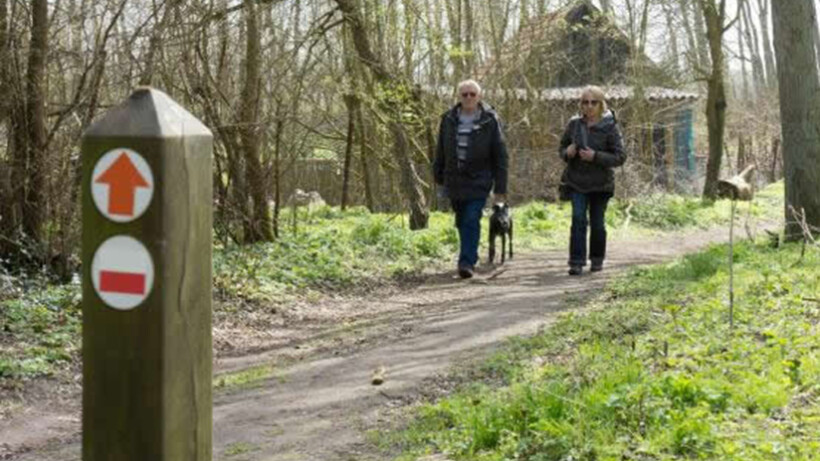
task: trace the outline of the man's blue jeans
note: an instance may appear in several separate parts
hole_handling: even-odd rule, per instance
[[[483,198],[479,199],[457,200],[451,200],[452,207],[455,213],[455,223],[458,230],[460,241],[460,253],[458,263],[459,267],[466,266],[475,266],[478,261],[478,249],[480,238],[480,221],[482,216],[482,212],[486,199]]]
[[[587,227],[591,230],[590,234],[589,257],[593,265],[600,265],[604,261],[606,250],[606,240],[605,213],[611,194],[607,193],[586,193],[572,192],[572,218],[570,242],[570,251],[569,266],[585,266],[587,258]]]

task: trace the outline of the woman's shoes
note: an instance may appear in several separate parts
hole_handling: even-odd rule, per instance
[[[468,265],[459,265],[458,270],[458,272],[459,276],[463,279],[467,279],[473,277],[474,269],[472,266]]]
[[[574,266],[570,266],[570,268],[568,272],[570,276],[577,276],[581,275],[583,270],[583,266],[579,266],[575,265]]]
[[[592,264],[590,268],[590,271],[593,272],[598,272],[603,270],[602,263],[600,264]]]

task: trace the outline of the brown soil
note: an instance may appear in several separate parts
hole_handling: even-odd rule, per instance
[[[297,305],[284,312],[275,312],[234,323],[220,321],[213,334],[220,347],[215,366],[217,376],[261,365],[272,366],[272,375],[242,388],[216,389],[214,401],[214,460],[343,460],[386,459],[366,442],[365,430],[381,425],[399,408],[423,395],[437,394],[430,386],[446,389],[447,376],[453,366],[485,356],[512,335],[531,335],[554,320],[557,313],[582,306],[584,298],[600,290],[611,276],[635,265],[661,262],[729,237],[726,229],[712,229],[613,242],[604,272],[576,277],[566,276],[566,251],[554,251],[520,255],[503,266],[480,270],[476,278],[463,282],[452,272],[430,274],[420,285],[380,289],[366,298],[342,296]],[[0,460],[74,461],[80,459],[80,429],[78,384],[57,395],[46,385],[25,394],[18,403],[4,405],[0,428]],[[384,383],[377,387],[370,383],[376,369],[384,370]],[[249,328],[257,333],[246,336]]]

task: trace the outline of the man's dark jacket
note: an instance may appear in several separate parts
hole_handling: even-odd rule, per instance
[[[561,179],[561,187],[583,193],[600,192],[614,193],[614,175],[613,168],[622,165],[626,159],[626,155],[623,145],[622,138],[614,114],[608,110],[598,123],[588,127],[582,117],[576,116],[571,119],[562,137],[559,150],[559,155],[567,164]],[[567,158],[567,148],[571,143],[576,145],[576,152],[585,146],[595,151],[594,159],[590,162],[582,160],[577,153],[571,160]]]
[[[500,121],[495,111],[489,105],[479,102],[480,117],[475,121],[469,137],[466,160],[459,165],[456,150],[460,107],[460,103],[443,114],[440,125],[436,156],[433,167],[436,184],[446,186],[448,197],[452,200],[464,200],[486,198],[494,187],[495,194],[507,194],[508,158]]]

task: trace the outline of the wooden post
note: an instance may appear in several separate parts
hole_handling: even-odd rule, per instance
[[[83,335],[83,388],[82,443],[83,461],[211,461],[212,451],[212,354],[211,321],[212,179],[212,133],[198,120],[159,90],[139,87],[123,104],[112,109],[86,131],[82,140],[83,179],[82,187]]]

